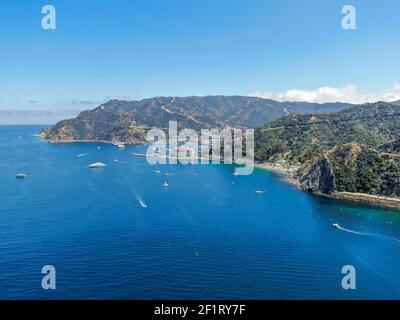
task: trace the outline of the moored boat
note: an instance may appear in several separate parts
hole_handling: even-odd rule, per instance
[[[101,162],[97,162],[95,163],[94,163],[90,165],[89,164],[89,168],[103,168],[107,166],[107,165]]]

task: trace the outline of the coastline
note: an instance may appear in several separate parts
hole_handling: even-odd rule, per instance
[[[297,168],[295,167],[290,167],[277,164],[269,163],[259,163],[254,165],[256,168],[272,172],[277,175],[281,177],[286,181],[298,188],[302,189],[300,184],[297,179],[294,178],[294,174],[297,170]]]
[[[122,142],[113,142],[105,140],[52,140],[44,138],[41,134],[38,134],[38,136],[42,138],[42,141],[49,143],[55,144],[59,144],[78,143],[91,143],[110,144],[114,145],[118,144],[129,145],[133,145],[146,144],[146,142],[128,142],[130,143]]]
[[[274,165],[270,163],[258,163],[260,164],[255,164],[255,167],[261,169],[268,170],[266,171],[271,171],[277,173],[282,176],[288,176],[289,174],[289,170],[281,166]]]
[[[400,211],[400,198],[396,198],[384,196],[365,194],[361,193],[341,192],[336,191],[331,194],[315,193],[317,192],[312,193],[313,195],[327,197],[333,199],[351,202],[354,203],[358,203],[372,207],[378,207],[386,209],[396,210]],[[308,192],[302,188],[298,180],[294,178],[293,174],[295,169],[290,167],[276,164],[268,163],[261,163],[256,165],[256,168],[263,169],[277,174],[282,177],[285,177],[285,180],[305,192]]]
[[[332,199],[347,201],[355,203],[359,203],[364,205],[385,208],[385,209],[400,210],[400,198],[395,198],[391,197],[358,193],[344,192],[338,192],[336,191],[331,194],[311,193],[314,195],[328,197]],[[298,168],[285,165],[270,163],[258,163],[254,165],[256,168],[266,170],[275,174],[283,178],[288,182],[298,188],[306,192],[302,187],[298,180],[294,176],[294,174]],[[38,134],[42,139],[42,141],[55,144],[74,143],[98,143],[115,145],[117,143],[112,141],[102,140],[53,140],[45,139],[42,134]],[[144,144],[144,142],[131,142],[127,143],[120,143],[126,145],[135,145]]]
[[[400,198],[396,198],[383,196],[364,194],[360,193],[340,192],[335,192],[330,195],[331,198],[341,200],[353,202],[360,203],[364,205],[379,207],[383,208],[390,209],[400,210]]]

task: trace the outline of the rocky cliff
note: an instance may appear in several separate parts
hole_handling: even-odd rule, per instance
[[[299,176],[299,182],[303,189],[312,192],[317,192],[321,193],[330,194],[336,191],[336,184],[333,166],[331,164],[328,159],[322,159],[313,164],[311,168],[301,176]]]

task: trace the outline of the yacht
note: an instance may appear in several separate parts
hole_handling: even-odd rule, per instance
[[[95,162],[97,163],[94,163],[90,165],[89,164],[89,168],[102,168],[106,167],[106,164],[99,162]]]
[[[165,181],[163,185],[161,186],[165,188],[169,186],[167,182]]]
[[[18,173],[17,175],[16,173],[16,178],[21,179],[23,179],[27,177],[27,175],[22,173]]]
[[[125,147],[126,146],[122,144],[118,144],[117,146],[116,144],[116,148],[120,149],[124,149]]]

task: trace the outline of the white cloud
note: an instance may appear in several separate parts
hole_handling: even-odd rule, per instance
[[[341,102],[359,104],[368,102],[385,101],[389,102],[393,101],[400,100],[400,84],[396,83],[382,92],[368,92],[370,93],[361,92],[355,85],[347,85],[343,87],[335,88],[337,87],[321,87],[314,90],[305,90],[293,89],[283,92],[277,93],[256,91],[249,94],[249,96],[253,96],[280,101],[299,101],[319,103],[334,102]]]
[[[385,91],[381,100],[386,101],[395,101],[400,100],[400,84],[396,83],[394,85]]]

